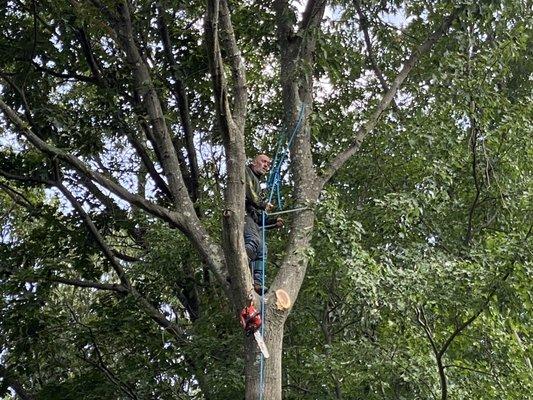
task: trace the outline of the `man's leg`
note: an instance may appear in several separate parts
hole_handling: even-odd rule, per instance
[[[260,292],[263,285],[263,275],[262,271],[263,257],[263,248],[262,235],[259,227],[250,216],[246,215],[245,218],[244,235],[245,247],[254,283],[254,288]]]
[[[260,237],[258,234],[258,227],[254,220],[249,216],[245,214],[244,236],[245,248],[249,262],[251,262],[255,260],[257,256],[257,252],[260,244]]]

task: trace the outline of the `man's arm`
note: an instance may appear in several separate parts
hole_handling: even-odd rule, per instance
[[[282,228],[284,225],[284,220],[280,217],[267,217],[266,221],[265,222],[265,229],[269,230]]]

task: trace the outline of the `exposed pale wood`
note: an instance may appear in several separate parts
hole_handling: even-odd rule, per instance
[[[283,289],[279,289],[275,291],[276,299],[276,306],[278,310],[283,311],[288,310],[291,306],[291,299],[287,292]]]

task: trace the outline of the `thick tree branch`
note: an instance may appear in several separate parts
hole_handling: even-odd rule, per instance
[[[237,125],[242,128],[244,128],[246,114],[247,98],[247,92],[245,72],[245,68],[241,53],[237,45],[229,10],[227,0],[221,0],[219,12],[221,29],[220,30],[223,45],[229,59],[233,78],[233,95],[234,99],[233,116]]]
[[[208,0],[207,11],[205,21],[205,35],[218,121],[223,140],[226,160],[227,179],[224,193],[225,205],[223,224],[223,236],[225,256],[230,274],[235,296],[234,301],[235,308],[241,308],[247,301],[247,293],[253,287],[244,248],[243,236],[244,216],[244,183],[245,179],[244,126],[235,123],[230,110],[229,97],[219,42],[219,27],[220,5],[218,0]],[[222,25],[230,23],[227,19]]]
[[[316,175],[313,165],[310,140],[311,130],[309,117],[313,104],[313,87],[314,53],[318,31],[324,12],[326,1],[309,1],[299,30],[306,29],[295,37],[294,33],[295,14],[284,0],[275,0],[274,5],[276,16],[278,43],[281,51],[280,72],[283,93],[284,123],[286,127],[294,127],[301,111],[305,113],[299,130],[295,136],[290,150],[291,160],[291,172],[294,183],[293,198],[298,205],[305,206],[305,210],[293,214],[290,236],[286,248],[286,256],[278,273],[271,286],[273,290],[283,287],[292,299],[296,298],[305,274],[307,265],[307,254],[305,250],[309,247],[314,219],[312,209],[320,191],[315,187]]]
[[[132,193],[117,183],[100,173],[89,168],[83,161],[72,155],[47,143],[34,134],[25,122],[0,98],[0,108],[23,136],[38,149],[53,159],[57,158],[64,161],[78,171],[82,176],[86,176],[100,184],[108,190],[129,203],[138,207],[168,223],[173,227],[177,228],[186,234],[217,278],[220,284],[226,289],[228,287],[224,260],[219,246],[215,244],[198,220],[194,211],[183,210],[183,214],[172,211],[151,202],[142,197]]]
[[[396,94],[403,83],[422,55],[428,52],[439,39],[445,34],[452,24],[455,19],[459,16],[465,6],[457,8],[447,17],[446,17],[436,30],[419,46],[412,53],[405,63],[393,82],[389,90],[383,96],[381,100],[367,122],[355,133],[355,137],[350,146],[336,156],[318,179],[318,185],[321,189],[329,180],[359,149],[366,136],[375,128],[381,116],[391,103]]]
[[[230,110],[228,89],[224,69],[219,40],[219,0],[208,0],[208,4],[205,25],[205,34],[213,86],[215,96],[215,105],[222,135],[228,140],[232,140],[231,136],[233,129],[234,122]]]
[[[292,23],[291,22],[295,18],[294,14],[290,8],[287,0],[274,0],[273,8],[276,13],[276,23],[277,35],[281,51],[284,51],[288,50],[289,46],[293,41],[295,39],[295,35]]]
[[[152,79],[149,68],[142,56],[135,41],[132,21],[128,2],[124,0],[117,4],[118,18],[110,21],[117,34],[118,43],[125,53],[129,65],[133,73],[135,84],[134,89],[140,98],[142,106],[148,117],[148,123],[155,140],[153,144],[157,149],[157,153],[175,203],[175,208],[188,213],[192,216],[195,212],[192,202],[189,196],[181,173],[179,161],[166,123],[160,99]]]
[[[323,11],[327,3],[327,0],[308,0],[304,11],[302,15],[302,19],[299,26],[299,31],[302,32],[305,30],[308,30],[318,26],[320,23],[323,15]]]
[[[146,211],[151,214],[160,218],[174,226],[184,230],[183,218],[178,214],[160,206],[154,204],[142,197],[131,193],[126,189],[101,173],[91,169],[82,161],[78,158],[62,150],[51,145],[39,138],[17,114],[0,97],[0,107],[8,118],[18,129],[21,134],[27,138],[29,142],[42,152],[48,155],[53,159],[58,158],[64,161],[78,171],[82,176],[86,176],[97,182],[108,190],[124,200]]]
[[[194,134],[191,121],[189,107],[189,102],[185,86],[178,72],[178,66],[172,51],[172,47],[168,30],[166,16],[164,9],[160,1],[157,2],[159,32],[162,40],[165,59],[173,78],[174,83],[170,86],[178,104],[179,113],[182,126],[184,132],[187,155],[190,171],[190,191],[193,202],[197,201],[199,197],[199,170],[194,141]],[[180,150],[174,140],[176,151]]]
[[[84,28],[80,28],[75,30],[75,34],[79,41],[82,49],[83,54],[91,71],[92,75],[96,81],[106,86],[107,86],[107,82],[105,80],[100,66],[93,52],[90,40],[87,33]]]

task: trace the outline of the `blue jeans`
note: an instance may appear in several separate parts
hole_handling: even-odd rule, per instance
[[[262,270],[262,266],[264,258],[262,234],[260,226],[248,215],[245,216],[244,235],[245,249],[247,254],[252,275],[255,284],[264,285]]]

